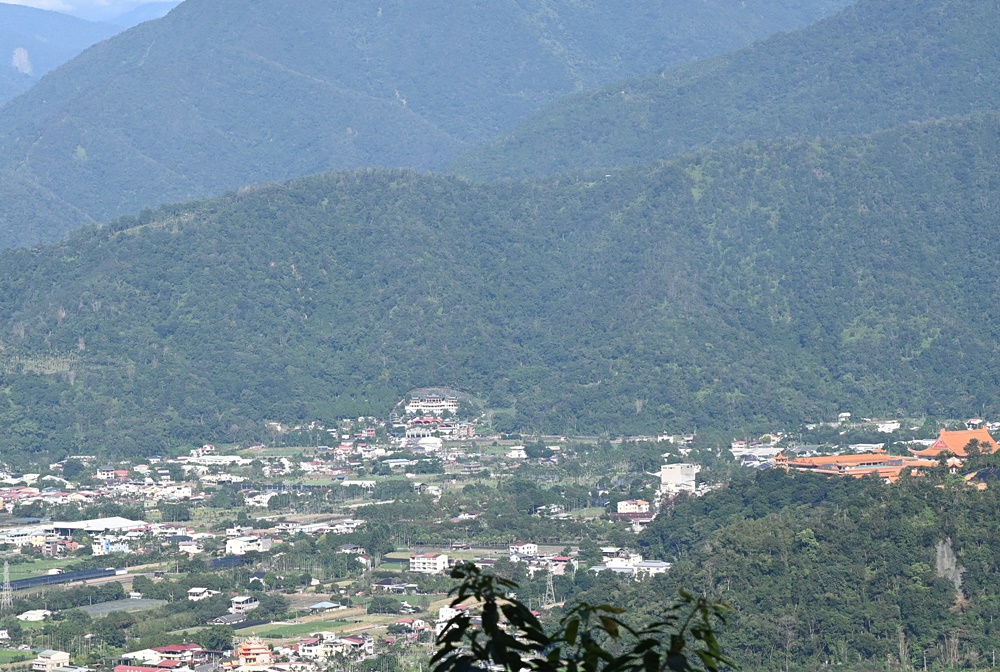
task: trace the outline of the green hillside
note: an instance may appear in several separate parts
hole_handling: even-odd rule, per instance
[[[736,477],[728,487],[700,498],[674,503],[640,536],[645,556],[673,561],[671,571],[642,583],[577,575],[577,586],[588,588],[581,597],[597,604],[608,602],[628,607],[634,620],[641,623],[664,612],[665,603],[680,587],[732,605],[731,620],[722,639],[726,651],[745,672],[780,670],[803,672],[830,667],[851,672],[918,669],[931,671],[988,669],[999,638],[998,584],[995,579],[1000,548],[996,532],[999,495],[995,458],[986,458],[994,465],[986,492],[962,485],[960,478],[934,473],[887,486],[876,478],[857,479],[787,474],[780,470]],[[962,570],[956,587],[944,548],[951,551],[954,563]]]
[[[120,28],[109,24],[86,21],[57,12],[0,3],[0,92],[0,105],[28,89],[44,75],[72,58],[88,47],[119,32]]]
[[[49,247],[3,252],[0,271],[4,446],[41,450],[160,450],[171,442],[264,438],[262,422],[385,414],[408,389],[443,384],[484,397],[492,407],[516,408],[501,426],[550,432],[645,432],[830,418],[845,407],[861,415],[902,412],[947,415],[1000,410],[1000,359],[996,351],[1000,240],[995,233],[1000,179],[1000,119],[990,116],[957,122],[913,125],[862,140],[746,146],[588,180],[477,186],[451,178],[372,170],[307,178],[284,185],[246,189],[215,200],[146,212]]]
[[[533,176],[586,168],[642,164],[702,148],[756,139],[826,136],[872,132],[912,120],[920,121],[1000,107],[1000,8],[993,0],[917,0],[909,3],[892,0],[862,0],[841,13],[795,33],[779,35],[736,52],[672,70],[667,69],[554,103],[505,137],[460,159],[453,167],[457,173],[480,179]]]
[[[138,211],[147,206],[214,195],[242,185],[338,169],[370,166],[438,169],[473,146],[492,139],[555,98],[669,64],[676,64],[743,46],[760,37],[807,24],[844,6],[847,0],[709,0],[699,3],[628,0],[612,4],[566,0],[491,3],[488,11],[474,3],[300,0],[296,2],[187,0],[162,20],[143,24],[86,52],[0,111],[0,248],[56,239],[80,225]]]

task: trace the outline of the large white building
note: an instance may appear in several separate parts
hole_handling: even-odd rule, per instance
[[[58,668],[70,665],[70,653],[56,650],[47,649],[40,652],[37,658],[32,661],[31,668],[32,672],[52,672]]]
[[[666,464],[661,467],[660,476],[661,485],[660,490],[663,495],[669,496],[684,492],[694,493],[696,489],[696,477],[701,469],[701,465],[690,463],[677,463],[675,464]]]
[[[515,542],[509,545],[509,552],[512,557],[517,556],[521,556],[534,557],[539,555],[539,548],[537,543],[529,542]]]
[[[130,553],[131,549],[128,540],[106,537],[96,538],[92,544],[92,556],[97,557],[112,554],[119,554]]]
[[[245,595],[233,597],[231,601],[230,613],[237,614],[244,614],[257,608],[260,606],[257,598],[253,596]]]
[[[448,558],[447,554],[429,553],[411,555],[409,559],[409,570],[413,572],[432,574],[436,574],[444,572],[448,566]]]
[[[411,399],[405,406],[405,411],[408,415],[427,414],[438,416],[447,411],[452,414],[457,414],[459,407],[459,400],[455,397],[430,394]]]
[[[650,502],[643,500],[622,500],[617,503],[617,513],[622,514],[635,514],[648,513],[650,510]]]
[[[240,556],[252,551],[259,552],[268,552],[271,548],[272,540],[264,537],[247,536],[230,539],[226,540],[226,554]]]

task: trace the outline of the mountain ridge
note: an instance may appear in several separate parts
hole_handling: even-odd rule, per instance
[[[502,138],[464,156],[449,167],[457,173],[475,179],[522,178],[574,170],[641,164],[696,150],[752,140],[768,140],[783,137],[845,136],[877,131],[912,120],[919,121],[1000,108],[1000,51],[993,37],[1000,29],[1000,8],[988,0],[896,2],[892,0],[862,0],[837,14],[793,33],[778,34],[736,52],[673,69],[665,69],[554,103]]]
[[[47,452],[67,443],[103,451],[131,442],[156,452],[172,442],[262,440],[264,420],[291,422],[384,414],[410,388],[441,384],[471,392],[495,408],[513,408],[496,419],[503,431],[631,434],[823,420],[848,407],[858,413],[956,416],[999,406],[1000,362],[993,347],[1000,324],[980,307],[995,302],[1000,246],[989,227],[999,214],[1000,118],[994,114],[902,127],[868,137],[832,142],[752,143],[647,167],[529,183],[475,184],[452,177],[370,169],[247,188],[213,200],[170,206],[75,234],[65,243],[0,254],[0,319],[4,364],[0,418],[15,429],[5,441]]]
[[[55,239],[79,224],[102,221],[162,203],[204,197],[253,182],[283,180],[303,174],[365,166],[437,169],[476,144],[490,139],[554,97],[673,62],[685,62],[827,14],[844,5],[845,0],[767,0],[664,4],[633,0],[614,6],[566,0],[506,0],[486,12],[476,3],[445,7],[431,2],[363,2],[338,5],[312,0],[295,3],[266,2],[187,0],[161,19],[140,25],[92,48],[0,110],[0,248]],[[37,187],[43,201],[18,202],[2,193],[4,180]]]

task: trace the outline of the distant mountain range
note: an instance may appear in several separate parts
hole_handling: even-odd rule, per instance
[[[0,3],[0,105],[27,90],[45,74],[74,57],[88,47],[119,32],[121,28],[108,24],[90,22],[56,12]]]
[[[240,190],[217,199],[150,211],[76,234],[63,244],[0,253],[0,401],[0,451],[160,451],[179,442],[262,440],[264,420],[291,421],[385,414],[409,388],[442,384],[477,395],[497,410],[499,428],[552,433],[642,433],[829,419],[845,407],[863,415],[931,414],[956,418],[971,408],[1000,413],[1000,317],[988,308],[1000,302],[1000,240],[994,228],[1000,216],[1000,118],[993,114],[946,122],[914,124],[865,138],[749,144],[644,168],[535,182],[479,185],[453,178],[390,170],[347,172]]]
[[[993,0],[913,0],[861,0],[838,15],[792,34],[778,35],[737,52],[676,69],[667,69],[555,102],[503,138],[460,159],[453,167],[456,172],[479,179],[518,178],[589,168],[642,164],[705,147],[723,146],[752,139],[867,133],[911,120],[920,121],[1000,107],[1000,5]]]
[[[283,179],[332,169],[368,166],[442,167],[473,146],[492,139],[555,98],[629,76],[734,49],[772,33],[804,26],[843,7],[847,0],[708,0],[697,2],[634,0],[608,3],[550,0],[492,3],[488,11],[473,3],[443,4],[426,0],[336,3],[325,0],[226,0],[187,0],[162,20],[143,24],[85,52],[0,110],[0,247],[54,239],[77,227],[161,203],[205,196],[248,183]]]

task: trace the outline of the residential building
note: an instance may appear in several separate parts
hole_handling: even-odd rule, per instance
[[[435,635],[440,636],[446,629],[449,622],[454,618],[468,609],[468,605],[459,605],[455,607],[448,606],[440,607],[438,612],[438,616],[435,623]]]
[[[646,576],[653,576],[666,573],[672,566],[670,562],[648,560],[644,560],[635,564],[636,574],[637,578],[642,578]]]
[[[358,656],[369,656],[374,655],[374,642],[370,637],[359,635],[350,635],[350,636],[339,638],[335,641],[335,645],[341,653]]]
[[[36,658],[32,661],[31,668],[32,672],[53,672],[58,668],[70,665],[70,653],[51,649],[47,649],[40,652]]]
[[[212,597],[221,594],[220,591],[211,590],[203,587],[192,587],[187,592],[187,598],[189,601],[196,602],[211,598]]]
[[[399,579],[393,578],[386,578],[372,584],[372,590],[379,591],[384,593],[403,594],[416,590],[417,584],[408,583]]]
[[[448,566],[448,557],[446,554],[432,553],[412,554],[409,559],[409,570],[413,572],[429,574],[436,574],[444,572]]]
[[[527,542],[515,542],[509,545],[509,551],[511,555],[534,557],[539,554],[539,549],[537,543]]]
[[[184,644],[172,644],[152,648],[151,651],[158,655],[161,661],[190,662],[195,660],[204,650],[200,645],[192,643]]]
[[[255,552],[265,552],[271,550],[272,542],[271,538],[252,536],[245,536],[226,540],[226,554],[240,556],[252,551]]]
[[[650,502],[643,500],[626,500],[617,502],[617,513],[623,514],[628,513],[648,513],[650,510]]]
[[[259,602],[257,598],[253,596],[235,596],[231,602],[230,613],[235,614],[244,614],[259,607]]]
[[[117,554],[130,553],[131,551],[128,541],[107,537],[95,539],[92,545],[92,556],[97,557],[112,554]]]

